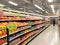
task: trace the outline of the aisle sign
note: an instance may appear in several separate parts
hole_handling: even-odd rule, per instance
[[[58,17],[60,15],[56,14],[50,14],[47,16],[54,17]]]

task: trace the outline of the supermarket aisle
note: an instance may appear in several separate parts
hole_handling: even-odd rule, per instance
[[[27,45],[60,45],[59,41],[60,42],[58,31],[58,29],[57,24],[54,28],[52,25],[48,28],[37,37]]]

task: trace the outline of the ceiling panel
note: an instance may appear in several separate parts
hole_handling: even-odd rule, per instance
[[[43,14],[47,13],[44,11],[50,12],[48,13],[52,13],[52,11],[50,7],[48,2],[46,1],[48,0],[0,0],[0,3],[6,5],[6,7],[10,7],[11,9],[20,10],[24,11],[24,9],[27,11],[31,11],[35,13],[41,13],[42,11],[42,15]],[[8,1],[10,1],[14,2],[18,4],[18,6],[15,6],[8,3]],[[33,5],[36,4],[40,7],[44,9],[45,11],[40,10]],[[40,12],[36,12],[36,10],[38,11]]]

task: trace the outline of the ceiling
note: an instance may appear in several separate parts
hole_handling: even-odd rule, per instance
[[[50,5],[54,5],[54,7],[55,13],[56,13],[60,14],[60,0],[52,0],[54,1],[50,3]]]
[[[60,10],[59,12],[60,8],[60,0],[52,0],[54,1],[50,3],[46,0],[0,0],[0,4],[4,4],[6,8],[7,7],[8,7],[14,10],[24,11],[34,13],[42,14],[43,15],[52,14],[53,13],[51,8],[50,5],[52,5],[53,3],[55,12],[58,12],[59,14]],[[15,6],[8,3],[10,1],[14,2],[18,4],[18,6]],[[39,9],[34,6],[35,4],[42,8],[44,11],[43,11]]]

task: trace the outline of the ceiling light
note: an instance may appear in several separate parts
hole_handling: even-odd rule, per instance
[[[51,6],[53,13],[55,13],[54,9],[54,5],[51,5]]]
[[[20,8],[18,9],[22,9],[24,8]]]
[[[43,11],[44,11],[42,8],[35,4],[34,6]]]
[[[48,13],[47,10],[46,13]]]
[[[51,5],[51,8],[54,8],[54,5]]]
[[[15,6],[18,6],[18,4],[11,1],[9,1],[9,3]]]
[[[48,0],[48,2],[53,2],[53,0]]]

